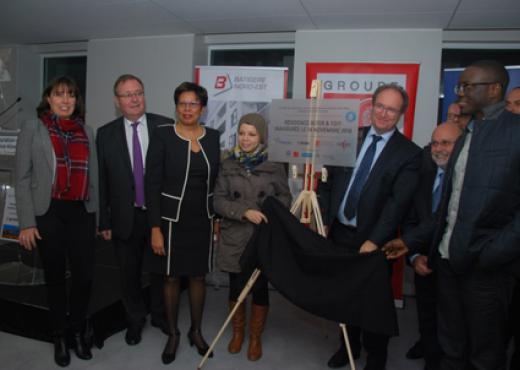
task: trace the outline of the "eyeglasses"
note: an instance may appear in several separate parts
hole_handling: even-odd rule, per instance
[[[472,90],[475,86],[484,85],[490,85],[498,83],[499,82],[476,82],[474,83],[461,83],[454,86],[454,90],[455,94],[463,94],[467,92]]]
[[[194,102],[179,102],[177,103],[177,107],[183,109],[187,109],[189,108],[190,110],[198,108],[201,104],[200,102],[196,101]]]
[[[455,143],[455,141],[446,140],[443,140],[439,141],[431,141],[431,147],[434,148],[439,146],[444,148],[449,146]]]
[[[139,97],[140,98],[144,96],[144,91],[137,91],[133,92],[126,92],[122,94],[117,94],[117,97],[124,99],[130,99],[135,97]]]
[[[398,116],[401,113],[400,110],[391,107],[387,107],[380,103],[377,103],[373,105],[373,107],[374,111],[378,114],[382,114],[385,112],[390,118],[394,118]]]

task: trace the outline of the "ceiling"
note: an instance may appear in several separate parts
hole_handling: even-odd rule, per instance
[[[193,33],[198,34],[212,34],[266,32],[282,32],[302,30],[389,28],[438,28],[446,30],[520,30],[520,0],[188,0],[9,0],[2,2],[0,13],[0,44],[27,44],[81,41],[99,38],[112,38]]]

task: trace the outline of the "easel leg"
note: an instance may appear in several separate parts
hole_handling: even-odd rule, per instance
[[[347,331],[346,325],[343,323],[339,323],[340,327],[343,334],[343,336],[349,359],[350,366],[352,370],[356,370],[355,365],[354,359],[353,358],[350,344],[348,336]]]
[[[236,311],[240,305],[245,299],[257,280],[261,273],[260,269],[255,269],[253,272],[246,285],[240,294],[235,305],[230,313],[219,331],[216,336],[213,340],[208,350],[202,359],[197,368],[198,370],[202,369],[210,354],[213,350],[216,344],[222,335],[227,326],[233,317]]]

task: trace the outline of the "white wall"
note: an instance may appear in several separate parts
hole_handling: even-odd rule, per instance
[[[125,73],[135,74],[143,81],[145,88],[147,111],[172,117],[174,112],[173,93],[175,88],[183,81],[191,81],[193,77],[195,35],[184,35],[135,38],[91,40],[88,44],[87,65],[87,109],[86,122],[95,129],[119,116],[113,101],[113,85],[118,76]]]
[[[437,113],[442,45],[442,30],[438,29],[418,30],[347,30],[325,31],[297,31],[295,41],[295,53],[294,98],[301,98],[305,96],[305,68],[307,62],[391,62],[420,63],[419,83],[416,102],[413,139],[418,145],[424,145],[430,141],[431,133],[437,122]]]
[[[41,69],[41,57],[37,52],[34,47],[28,46],[18,47],[18,64],[19,72],[17,72],[17,87],[19,92],[18,94],[22,99],[20,103],[21,109],[18,118],[18,124],[28,119],[34,119],[36,116],[36,108],[40,101],[42,89],[41,88],[42,82]]]

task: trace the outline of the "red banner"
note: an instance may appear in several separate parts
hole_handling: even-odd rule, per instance
[[[419,69],[419,64],[373,63],[306,63],[306,94],[308,98],[312,81],[316,79],[323,81],[323,98],[356,98],[360,99],[360,106],[359,123],[361,127],[370,125],[371,95],[379,85],[386,83],[395,83],[404,87],[410,98],[409,106],[404,116],[404,121],[402,125],[402,132],[411,140],[413,132],[416,97]]]

